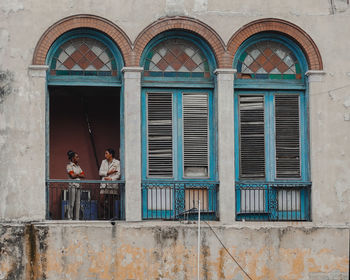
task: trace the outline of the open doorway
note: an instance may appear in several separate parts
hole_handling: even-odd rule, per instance
[[[80,164],[86,175],[86,179],[99,180],[97,162],[99,165],[104,158],[104,152],[106,148],[113,148],[116,152],[116,158],[120,159],[120,89],[112,87],[76,87],[57,86],[49,88],[50,96],[50,132],[49,151],[50,155],[49,166],[49,175],[50,179],[67,179],[66,167],[67,161],[67,151],[72,150],[78,153],[80,158]]]
[[[85,180],[100,180],[99,171],[99,167],[104,157],[104,153],[107,148],[111,148],[115,150],[115,158],[120,160],[120,138],[121,134],[120,115],[120,88],[114,87],[52,86],[49,89],[49,158],[48,162],[49,174],[49,179],[68,179],[66,168],[69,161],[67,157],[67,151],[71,150],[79,154],[79,164],[85,174]],[[64,201],[67,201],[67,184],[57,183],[51,183],[49,196],[50,204],[49,215],[51,219],[65,219],[66,217]],[[114,214],[108,214],[108,217],[102,217],[99,210],[100,190],[100,184],[82,184],[81,201],[84,203],[89,202],[89,210],[87,219],[108,218]],[[84,217],[84,213],[80,213],[80,219]]]

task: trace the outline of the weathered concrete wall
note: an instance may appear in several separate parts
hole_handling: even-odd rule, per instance
[[[350,11],[347,1],[300,1],[287,2],[273,1],[222,1],[204,0],[182,1],[167,0],[147,1],[104,1],[103,5],[98,1],[66,1],[3,0],[0,5],[0,154],[0,166],[0,216],[1,220],[12,219],[32,220],[44,218],[43,201],[44,195],[44,109],[45,80],[34,77],[28,71],[35,46],[43,32],[55,22],[69,15],[84,13],[98,15],[112,21],[124,30],[132,42],[147,25],[164,16],[184,15],[196,18],[211,26],[220,36],[227,43],[232,34],[245,24],[256,19],[270,17],[278,17],[294,23],[304,29],[315,41],[321,53],[326,73],[323,81],[315,92],[310,104],[312,111],[310,122],[314,128],[311,134],[313,194],[314,209],[312,218],[319,223],[330,224],[349,223],[350,178],[345,174],[350,165],[350,148],[348,144],[350,117],[350,96],[349,92],[350,76],[349,64],[343,62],[350,61],[349,44],[350,29],[344,27],[349,25]]]
[[[45,224],[8,226],[0,225],[0,279],[197,279],[197,225],[178,223],[150,223],[118,223],[114,226],[107,223],[81,224]],[[313,280],[330,279],[348,279],[349,259],[349,229],[342,228],[302,226],[286,227],[279,224],[272,227],[266,224],[255,226],[244,224],[229,226],[212,225],[213,229],[233,256],[253,279],[267,280],[282,279],[286,280],[309,279]],[[201,237],[201,252],[200,263],[201,279],[248,279],[229,256],[206,224],[202,224]]]
[[[318,86],[310,103],[312,110],[310,120],[312,128],[311,145],[312,155],[311,159],[313,188],[313,220],[325,224],[350,224],[350,179],[346,172],[350,166],[349,126],[350,122],[350,69],[347,61],[350,61],[349,43],[350,29],[346,28],[350,21],[350,9],[346,0],[319,0],[282,2],[277,0],[269,1],[240,1],[189,0],[183,1],[167,0],[137,1],[121,0],[117,1],[105,0],[102,6],[100,1],[66,0],[60,1],[14,0],[3,0],[0,4],[0,164],[0,220],[39,220],[44,218],[45,122],[45,77],[34,77],[28,70],[36,44],[46,29],[59,20],[70,15],[83,13],[97,15],[112,21],[122,29],[133,42],[144,28],[161,17],[179,15],[183,15],[199,19],[213,28],[226,44],[229,39],[240,27],[256,19],[274,17],[287,20],[301,27],[313,38],[321,53],[326,73],[322,83]]]
[[[22,225],[8,225],[2,224],[0,227],[0,279],[19,279],[23,278],[26,272],[25,269],[25,239],[25,227]]]
[[[0,100],[0,193],[0,220],[14,219],[23,220],[39,220],[45,218],[45,106],[45,77],[29,77],[28,69],[16,71],[6,64],[0,64],[1,93]],[[29,67],[20,64],[21,67]]]
[[[0,5],[0,220],[23,221],[43,220],[45,216],[45,68],[30,67],[35,46],[44,32],[54,23],[68,16],[76,14],[90,14],[100,16],[111,21],[121,28],[133,42],[144,28],[161,17],[181,15],[195,18],[214,28],[226,45],[232,35],[244,25],[256,19],[273,17],[290,21],[303,29],[312,37],[321,53],[325,72],[317,83],[310,82],[310,144],[311,152],[313,223],[302,224],[286,223],[234,223],[230,226],[218,224],[214,228],[230,251],[255,279],[347,279],[349,266],[350,178],[347,174],[350,167],[349,127],[350,123],[350,31],[350,8],[346,0],[297,0],[293,1],[265,0],[248,1],[240,0],[105,0],[102,5],[99,0],[42,0],[1,0]],[[145,222],[136,224],[119,223],[113,227],[107,223],[57,224],[37,224],[33,226],[13,223],[0,225],[0,279],[196,279],[196,225],[189,225]],[[221,247],[210,230],[203,224],[201,267],[203,279],[246,279]],[[232,161],[230,165],[221,164],[221,174],[226,174],[225,181],[232,180],[226,175],[232,172]],[[232,211],[234,202],[227,207],[220,203],[220,212]],[[130,220],[139,219],[140,210],[136,213],[129,213]],[[232,191],[221,203],[229,203],[234,190],[232,185]],[[229,222],[234,213],[225,213]],[[138,112],[133,110],[130,119]],[[139,173],[140,163],[135,167]],[[141,178],[134,178],[135,183]]]

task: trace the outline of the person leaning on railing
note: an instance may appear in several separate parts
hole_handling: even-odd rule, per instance
[[[81,193],[80,188],[80,184],[78,183],[69,183],[68,186],[68,194],[69,198],[67,218],[71,220],[73,219],[75,220],[79,220],[80,206],[80,195]],[[78,163],[79,157],[77,153],[70,150],[67,153],[69,161],[71,161],[67,164],[66,168],[68,175],[69,179],[80,180],[80,178],[85,178],[85,174],[81,168]]]
[[[120,161],[115,158],[115,153],[114,149],[109,148],[105,150],[105,158],[102,162],[100,167],[99,174],[102,178],[103,181],[114,181],[120,179]],[[102,206],[103,212],[108,211],[110,217],[106,217],[105,213],[103,213],[103,218],[113,218],[114,215],[111,212],[113,208],[113,203],[119,193],[119,185],[116,183],[100,183],[100,194],[102,195],[101,199],[103,204]]]

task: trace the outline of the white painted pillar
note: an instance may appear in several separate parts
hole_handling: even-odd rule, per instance
[[[124,117],[125,139],[125,179],[126,183],[125,188],[125,200],[126,221],[141,221],[141,73],[144,68],[138,67],[124,67],[122,71],[124,75]]]
[[[218,165],[220,185],[219,190],[219,209],[220,221],[225,224],[232,224],[235,219],[235,180],[234,147],[234,101],[233,92],[234,73],[237,71],[233,69],[218,69],[214,72],[217,76],[217,88],[216,95],[217,93],[218,127]]]
[[[324,130],[321,129],[321,125],[319,122],[318,112],[322,112],[325,102],[318,94],[324,91],[324,77],[327,72],[314,70],[308,70],[305,75],[308,77],[309,93],[309,120],[310,142],[310,167],[312,187],[311,207],[312,221],[318,223],[322,222],[322,217],[320,216],[318,211],[323,203],[321,198],[323,190],[321,186],[325,183],[322,182],[322,177],[317,175],[322,170],[322,166],[324,163],[323,142],[322,142]]]

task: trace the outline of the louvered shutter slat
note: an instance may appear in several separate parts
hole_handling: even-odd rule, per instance
[[[184,162],[184,168],[185,176],[205,177],[208,176],[208,103],[208,95],[204,93],[183,93],[183,128]]]
[[[276,139],[275,143],[276,147],[276,178],[300,178],[300,131],[299,108],[299,96],[295,95],[275,95],[275,119]]]
[[[239,96],[239,112],[240,152],[240,177],[244,179],[261,179],[265,178],[265,147],[264,124],[264,97],[259,95],[254,96]]]
[[[171,177],[173,176],[173,165],[172,122],[172,93],[147,93],[147,122],[148,158],[148,176]]]

